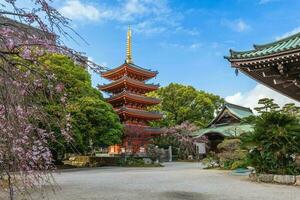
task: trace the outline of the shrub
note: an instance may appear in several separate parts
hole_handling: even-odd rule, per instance
[[[243,147],[249,150],[247,157],[251,165],[255,168],[258,173],[290,174],[295,175],[300,173],[300,168],[296,165],[295,160],[295,156],[300,153],[300,126],[299,119],[295,116],[287,113],[276,111],[269,112],[265,112],[255,118],[254,123],[254,132],[246,134],[242,136],[242,143]]]
[[[162,167],[164,166],[159,163],[145,164],[145,163],[142,157],[128,157],[126,158],[120,159],[118,163],[119,166],[128,167]]]
[[[235,149],[239,149],[241,142],[241,140],[239,139],[226,139],[216,147],[220,150],[231,151],[237,150]]]
[[[219,161],[214,152],[210,152],[207,156],[207,157],[202,160],[202,164],[203,164],[205,169],[207,169],[219,167]]]
[[[239,168],[246,168],[248,165],[248,163],[246,159],[242,160],[237,160],[235,161],[231,164],[231,168],[229,169],[233,170]]]
[[[224,169],[235,169],[243,166],[247,164],[241,164],[243,163],[247,153],[245,150],[241,150],[240,146],[241,144],[241,140],[236,138],[234,139],[226,139],[221,143],[220,143],[217,148],[221,152],[217,154],[218,160],[219,158],[220,167]]]
[[[147,155],[150,157],[153,162],[159,160],[162,154],[163,154],[162,150],[158,148],[159,147],[152,144],[149,144],[147,148]]]

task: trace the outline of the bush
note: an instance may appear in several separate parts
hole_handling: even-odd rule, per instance
[[[202,164],[203,164],[205,169],[207,169],[219,167],[219,161],[214,152],[210,152],[207,156],[207,157],[202,160]]]
[[[233,170],[239,168],[246,168],[248,165],[248,163],[246,159],[242,160],[237,160],[232,163],[230,169]]]
[[[235,169],[243,166],[247,164],[241,164],[246,162],[244,160],[246,157],[247,152],[245,150],[241,150],[240,146],[241,144],[241,140],[236,138],[234,139],[226,139],[221,143],[220,143],[217,148],[221,152],[217,154],[218,160],[219,158],[220,167],[224,169]]]
[[[295,159],[296,155],[300,153],[300,125],[299,120],[296,116],[281,112],[277,111],[270,112],[264,112],[254,120],[254,132],[246,134],[242,137],[242,143],[243,147],[249,150],[247,157],[251,165],[255,168],[258,173],[264,173],[281,174],[296,175],[300,173],[300,168],[296,164]]]
[[[239,149],[241,142],[241,140],[239,139],[226,139],[216,147],[218,148],[218,149],[222,151],[222,150],[227,151],[233,151],[237,149]]]
[[[128,167],[162,167],[162,165],[158,163],[149,164],[145,164],[144,160],[143,159],[143,158],[130,157],[126,157],[128,158],[120,159],[118,163],[119,166]]]
[[[151,159],[154,162],[160,159],[161,155],[163,154],[162,150],[158,148],[159,147],[152,144],[149,144],[147,148],[147,154]]]

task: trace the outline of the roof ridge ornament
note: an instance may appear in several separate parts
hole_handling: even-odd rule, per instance
[[[126,58],[125,62],[129,64],[133,63],[132,58],[132,46],[131,41],[132,33],[130,25],[129,24],[127,32],[127,36],[126,51]]]

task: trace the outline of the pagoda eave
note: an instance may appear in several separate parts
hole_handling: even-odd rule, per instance
[[[152,91],[157,90],[159,87],[159,85],[149,84],[147,84],[139,82],[127,77],[124,77],[118,81],[110,83],[111,84],[99,85],[98,87],[100,90],[108,92],[115,90],[117,88],[126,88],[130,87],[135,88],[142,89],[149,92]]]
[[[113,103],[118,102],[136,102],[147,105],[155,105],[160,103],[160,100],[155,98],[147,97],[142,95],[134,94],[130,93],[126,91],[124,91],[119,94],[112,97],[106,99],[106,101],[113,104]]]
[[[133,132],[135,133],[140,131],[144,133],[142,134],[151,135],[161,135],[163,132],[164,131],[160,128],[155,128],[143,125],[132,124],[130,123],[125,123],[124,126],[125,130],[128,130],[124,132],[128,134],[126,135],[132,135],[129,133]]]
[[[117,74],[127,74],[129,73],[134,74],[139,76],[144,77],[144,80],[150,79],[156,76],[158,73],[157,71],[153,71],[142,68],[135,65],[131,63],[125,63],[120,66],[114,69],[103,72],[101,74],[102,77],[110,80],[114,80],[117,78],[115,78]]]
[[[125,118],[131,117],[136,118],[147,120],[158,120],[162,118],[162,114],[158,113],[154,113],[149,111],[145,111],[131,108],[123,107],[115,110],[120,115],[121,115]]]

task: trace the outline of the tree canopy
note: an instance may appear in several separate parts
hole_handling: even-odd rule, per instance
[[[175,83],[172,83],[165,87],[162,87],[156,91],[148,93],[148,96],[159,98],[162,102],[158,105],[150,108],[152,110],[158,110],[164,114],[164,118],[160,121],[152,124],[158,126],[171,126],[178,125],[186,121],[193,123],[198,126],[201,127],[205,126],[212,120],[217,109],[219,109],[221,105],[224,101],[219,96],[202,91],[197,90],[191,86],[187,86]]]
[[[97,147],[101,146],[105,146],[118,143],[121,141],[122,131],[122,127],[118,115],[113,110],[112,106],[105,102],[100,92],[91,86],[91,78],[87,70],[82,66],[75,64],[73,60],[63,55],[55,54],[48,55],[41,58],[41,62],[45,63],[47,70],[52,72],[56,78],[56,79],[64,88],[67,104],[66,108],[68,113],[70,113],[71,123],[71,131],[73,135],[73,141],[71,145],[61,144],[55,144],[54,148],[57,154],[61,154],[65,152],[72,152],[83,153],[88,152]],[[54,119],[59,110],[62,109],[60,102],[60,99],[51,103],[48,102],[45,106],[52,119]],[[52,129],[57,132],[60,129],[53,124]]]

